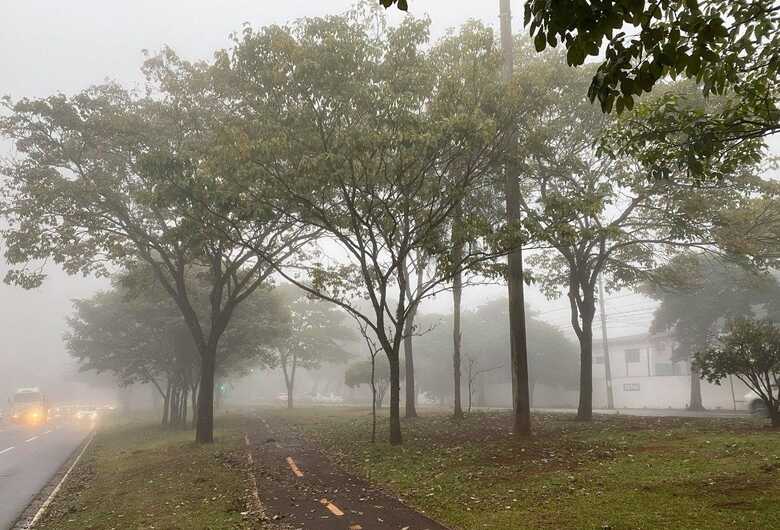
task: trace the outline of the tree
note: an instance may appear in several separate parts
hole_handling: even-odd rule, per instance
[[[418,305],[409,308],[409,313],[405,323],[403,346],[405,374],[405,417],[412,418],[417,416],[416,406],[417,394],[415,383],[414,371],[413,338],[416,331],[415,320],[418,310]],[[425,290],[425,276],[427,265],[427,260],[421,252],[416,256],[410,256],[408,262],[410,266],[404,264],[402,268],[406,277],[406,296],[411,300],[415,299],[420,300],[420,294]],[[414,284],[410,278],[415,277]]]
[[[676,343],[673,354],[675,360],[688,360],[691,366],[691,392],[689,408],[695,410],[703,410],[699,372],[693,360],[695,352],[705,350],[715,342],[725,321],[752,316],[754,308],[777,296],[778,284],[773,278],[737,264],[724,261],[707,254],[686,253],[675,257],[670,263],[653,273],[651,280],[642,291],[659,301],[661,305],[656,309],[652,326],[653,331],[671,330]]]
[[[147,282],[128,281],[128,274],[114,276],[114,289],[74,303],[75,313],[68,320],[69,329],[64,338],[70,353],[80,361],[80,371],[112,372],[120,386],[142,383],[152,383],[164,401],[162,424],[185,426],[187,417],[187,396],[191,395],[193,415],[196,410],[196,394],[199,382],[200,360],[196,346],[176,305],[162,292],[147,269]],[[248,367],[268,366],[273,360],[263,346],[275,339],[286,322],[280,320],[281,311],[279,297],[268,288],[260,288],[240,308],[228,327],[221,343],[217,373],[223,377],[242,372]],[[207,288],[201,286],[199,310],[203,310]]]
[[[696,353],[695,361],[703,377],[712,383],[718,384],[730,375],[736,376],[764,402],[771,419],[773,427],[780,428],[780,390],[777,385],[780,380],[780,329],[772,321],[764,320],[738,319],[730,325],[726,335],[720,338],[719,346]]]
[[[485,384],[511,383],[511,370],[506,361],[506,352],[510,343],[508,306],[505,299],[497,299],[486,303],[473,310],[464,311],[462,322],[464,354],[472,365],[472,391],[477,397],[475,403],[480,404]],[[577,349],[573,342],[555,327],[541,320],[541,316],[527,309],[529,317],[527,323],[529,362],[529,395],[533,403],[535,388],[539,385],[569,390],[577,388]],[[442,399],[452,396],[452,387],[441,377],[440,368],[447,360],[449,350],[447,345],[452,335],[451,319],[444,315],[422,314],[419,319],[420,325],[431,330],[418,338],[417,345],[420,363],[420,387],[425,391]],[[490,370],[480,374],[475,373],[483,369]]]
[[[231,175],[244,170],[234,144],[227,142],[230,125],[221,99],[213,88],[218,82],[210,65],[187,63],[168,50],[144,63],[149,95],[141,97],[114,84],[93,87],[72,97],[57,95],[38,100],[5,101],[8,115],[0,119],[0,133],[14,140],[22,157],[5,167],[4,193],[7,198],[6,260],[17,267],[5,279],[32,288],[44,279],[34,262],[51,258],[68,272],[105,275],[111,266],[132,262],[148,264],[160,285],[179,308],[201,358],[196,440],[204,444],[213,441],[214,380],[220,341],[237,307],[262,285],[273,270],[268,260],[281,261],[294,254],[300,234],[272,213],[253,210],[248,218],[238,205],[227,182]],[[193,266],[201,267],[209,288],[207,313],[200,315],[194,306],[186,272]],[[252,249],[234,244],[238,236],[253,240],[255,248],[262,248],[263,260]]]
[[[604,111],[632,109],[634,97],[650,90],[666,76],[683,76],[695,80],[703,86],[704,94],[722,94],[731,87],[742,102],[720,115],[746,136],[770,134],[778,129],[777,76],[780,60],[780,6],[773,0],[667,0],[656,2],[629,0],[593,3],[582,0],[531,0],[525,4],[525,18],[538,52],[562,42],[567,50],[566,58],[569,65],[582,65],[588,56],[603,56],[588,91],[591,101],[598,99]],[[748,115],[738,111],[739,105],[744,105],[754,119],[742,121]]]
[[[350,354],[344,349],[344,343],[354,340],[354,331],[343,322],[348,317],[341,309],[334,305],[317,299],[313,299],[297,288],[288,287],[283,296],[289,312],[289,326],[284,336],[277,340],[273,348],[277,355],[276,361],[283,371],[287,392],[287,400],[288,408],[292,409],[295,379],[297,368],[316,369],[326,363],[335,363],[344,362]]]
[[[374,400],[377,408],[382,408],[387,391],[391,383],[391,376],[389,363],[385,356],[380,356],[374,361],[370,360],[356,361],[347,366],[345,373],[345,384],[351,388],[357,388],[363,385],[375,385],[374,391],[375,393]]]
[[[715,231],[719,246],[732,253],[749,258],[756,266],[763,267],[777,266],[780,254],[780,199],[777,186],[772,180],[764,183],[765,188],[762,193],[738,205],[723,212],[722,221]]]
[[[535,279],[550,298],[567,295],[570,305],[572,326],[580,343],[580,399],[577,418],[588,421],[592,415],[592,325],[595,314],[596,291],[599,275],[604,273],[613,288],[634,284],[658,262],[684,247],[714,247],[714,229],[719,221],[718,211],[747,196],[754,183],[756,145],[746,145],[745,149],[713,154],[701,164],[700,171],[692,176],[689,165],[672,163],[664,167],[663,175],[658,176],[659,144],[632,141],[630,119],[611,120],[594,109],[582,95],[582,88],[587,82],[588,72],[567,69],[560,54],[541,55],[528,69],[533,82],[556,88],[548,91],[548,98],[538,101],[540,111],[539,120],[528,122],[523,137],[529,140],[518,150],[525,178],[519,205],[525,216],[524,224],[532,241],[551,246],[554,252],[537,252],[528,261],[537,268]],[[701,181],[701,171],[710,177]]]
[[[553,2],[534,0],[525,3],[525,18],[538,51],[561,42],[566,46],[568,65],[582,65],[587,57],[603,55],[587,93],[591,101],[598,99],[604,111],[632,109],[637,97],[662,83],[667,76],[694,79],[704,96],[719,95],[718,104],[691,113],[691,96],[679,95],[667,99],[659,109],[664,119],[664,127],[640,127],[636,134],[666,134],[666,144],[676,144],[671,151],[683,152],[685,161],[740,147],[745,140],[769,136],[780,129],[780,110],[778,103],[780,52],[780,7],[775,0],[666,0],[658,2],[626,0],[593,4],[582,0],[565,0]]]
[[[529,374],[524,293],[525,274],[524,270],[522,245],[517,245],[507,257],[507,280],[509,304],[509,315],[511,339],[510,344],[513,391],[514,432],[520,436],[531,434]],[[521,213],[518,205],[521,193],[518,179],[519,167],[516,163],[517,133],[513,123],[503,124],[508,134],[504,164],[504,192],[506,220],[509,225],[518,230],[521,221]],[[502,81],[511,95],[514,66],[516,58],[509,0],[500,0],[500,22],[502,57]]]
[[[529,0],[525,5],[525,21],[537,51],[563,44],[568,65],[579,66],[594,56],[598,65],[587,91],[590,101],[598,100],[604,112],[631,110],[641,94],[663,84],[668,77],[694,80],[704,95],[727,95],[722,104],[698,113],[697,120],[690,120],[690,104],[687,97],[674,97],[665,102],[663,111],[668,127],[665,131],[677,133],[676,139],[685,151],[707,157],[710,150],[723,151],[739,146],[743,140],[771,135],[780,129],[780,109],[778,105],[780,56],[780,5],[774,0],[629,0],[609,1],[567,0]],[[386,7],[395,4],[395,0],[379,0]],[[399,8],[406,9],[406,2],[398,3]]]
[[[220,60],[235,90],[236,112],[246,119],[238,136],[254,169],[236,183],[246,208],[258,207],[302,230],[315,230],[329,250],[314,257],[306,266],[305,276],[278,266],[278,273],[307,292],[338,305],[367,325],[387,356],[390,368],[390,440],[394,445],[402,442],[400,418],[400,351],[410,313],[422,299],[442,288],[457,270],[475,268],[505,252],[489,247],[487,240],[496,229],[476,219],[466,219],[465,225],[479,227],[483,244],[473,244],[457,266],[451,265],[449,248],[443,237],[455,207],[488,174],[496,159],[502,133],[495,120],[497,85],[496,73],[486,69],[478,78],[484,83],[483,99],[462,99],[457,83],[446,83],[443,70],[431,60],[427,22],[408,18],[396,27],[376,27],[374,12],[365,17],[357,15],[300,20],[291,26],[244,31],[231,51]],[[406,264],[420,253],[430,258],[433,279],[409,298]],[[241,242],[263,258],[264,251],[246,238]]]
[[[467,412],[471,414],[476,381],[485,374],[493,371],[501,369],[501,365],[492,367],[482,368],[480,367],[478,359],[467,356],[467,393],[468,399]]]

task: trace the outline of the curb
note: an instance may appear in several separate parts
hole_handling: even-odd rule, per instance
[[[67,463],[63,467],[68,466],[66,471],[59,480],[55,486],[40,505],[32,516],[33,504],[37,501],[34,499],[28,506],[12,528],[12,530],[28,530],[33,528],[40,521],[55,498],[86,451],[91,446],[97,431],[93,429],[86,441],[82,444],[80,450],[76,449],[78,453],[74,460],[71,456],[69,467]],[[42,492],[50,488],[50,484],[41,490]],[[53,476],[59,476],[59,472]]]

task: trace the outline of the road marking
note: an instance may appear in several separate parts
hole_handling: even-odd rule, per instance
[[[16,448],[12,446],[12,447],[7,448],[2,450],[0,450],[0,454],[3,454],[7,452],[11,451]]]
[[[39,436],[34,436],[30,438],[26,440],[25,439],[25,443],[28,443],[33,441],[39,438],[37,437]]]
[[[301,472],[294,460],[293,461],[292,457],[288,456],[286,460],[292,471],[299,478],[304,476],[303,472]]]
[[[254,468],[254,461],[251,453],[250,444],[250,440],[247,433],[245,436],[245,443],[247,447],[247,460],[250,465],[249,469],[247,470],[250,478],[251,490],[250,511],[253,511],[256,515],[262,519],[264,519],[264,510],[260,499],[258,487],[255,474],[253,470]]]
[[[50,430],[48,430],[42,433],[44,435],[49,434],[53,431]]]
[[[97,432],[93,430],[89,438],[82,448],[80,452],[57,485],[35,514],[33,518],[25,528],[30,529],[36,525],[45,513],[49,506],[64,484],[73,470],[79,462],[89,446],[91,445]]]
[[[334,515],[339,517],[344,515],[344,512],[337,507],[336,505],[324,498],[319,501],[323,505]]]

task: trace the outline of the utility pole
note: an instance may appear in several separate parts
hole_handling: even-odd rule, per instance
[[[607,409],[614,409],[614,397],[613,392],[611,370],[607,331],[605,304],[605,295],[603,278],[600,274],[598,279],[599,289],[599,299],[602,339],[604,358],[605,376],[605,380],[607,395]]]
[[[522,247],[518,245],[508,256],[508,284],[512,383],[513,393],[514,433],[518,436],[531,435],[531,426],[529,381],[525,319]],[[502,79],[508,95],[511,90],[514,59],[510,4],[510,0],[500,0],[500,24],[503,59]],[[520,192],[516,169],[511,152],[504,166],[506,215],[508,225],[518,227],[521,219],[519,204]],[[514,124],[510,122],[506,143],[507,149],[514,151],[516,147],[516,137],[514,131]]]

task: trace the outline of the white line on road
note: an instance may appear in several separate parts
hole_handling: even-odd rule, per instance
[[[45,513],[52,501],[59,491],[88,448],[94,440],[96,432],[93,430],[89,438],[82,448],[80,452],[57,485],[48,497],[43,503],[30,522],[25,528],[29,529],[33,528]]]
[[[49,434],[53,431],[50,430],[48,430],[42,433],[44,435]]]
[[[39,438],[37,437],[39,436],[34,436],[30,438],[26,440],[25,439],[25,443],[28,443],[33,441]]]
[[[13,446],[2,450],[0,450],[0,454],[3,454],[7,452],[12,451],[15,447],[14,448]]]

